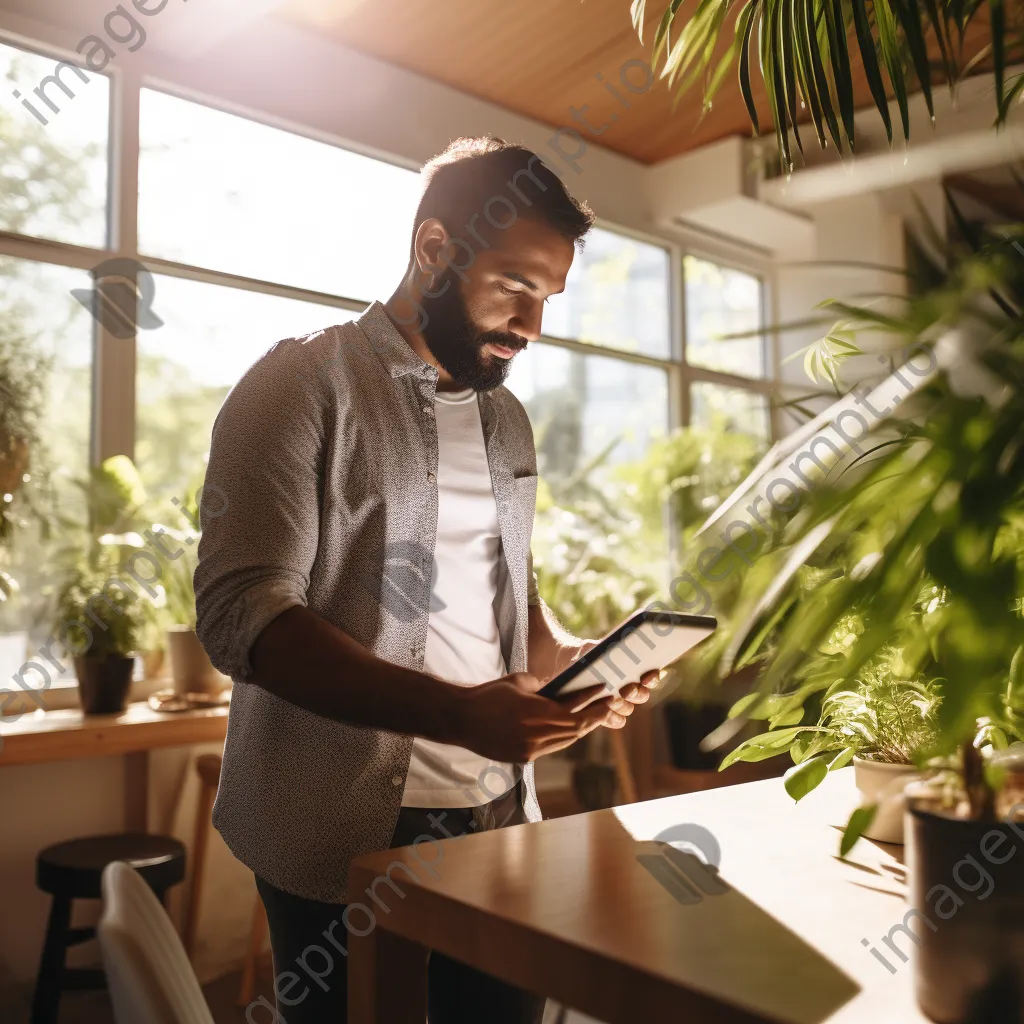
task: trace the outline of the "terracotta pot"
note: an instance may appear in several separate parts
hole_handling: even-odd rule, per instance
[[[74,662],[81,705],[85,714],[112,714],[124,711],[130,690],[135,658],[111,654],[107,655],[86,654],[74,657]]]
[[[171,626],[167,632],[167,650],[170,661],[174,692],[179,695],[194,693],[218,694],[231,685],[231,680],[214,668],[194,630],[185,626]]]
[[[1010,1024],[1024,1019],[1024,873],[1020,861],[1024,854],[1024,816],[1019,820],[976,821],[959,819],[915,804],[911,796],[906,811],[906,860],[909,882],[908,934],[890,931],[904,954],[913,956],[917,997],[921,1010],[937,1024]],[[899,967],[899,959],[887,952],[892,965]]]
[[[864,804],[877,803],[878,809],[870,826],[864,833],[865,838],[887,843],[900,844],[904,843],[904,810],[903,789],[909,783],[921,779],[920,773],[914,765],[896,764],[855,757],[853,761],[856,787],[862,795]]]

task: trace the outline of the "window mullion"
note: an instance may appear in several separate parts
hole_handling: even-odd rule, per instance
[[[108,208],[108,237],[112,258],[130,261],[135,270],[117,273],[119,277],[138,282],[137,251],[139,145],[139,103],[140,81],[138,73],[124,69],[113,81],[111,112],[110,186]],[[92,459],[95,464],[116,454],[134,455],[136,336],[118,337],[98,320],[94,327],[94,357]],[[99,285],[94,268],[93,289]]]

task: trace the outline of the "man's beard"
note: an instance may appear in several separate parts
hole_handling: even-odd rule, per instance
[[[527,343],[522,337],[513,333],[498,331],[480,332],[471,320],[458,284],[451,272],[446,270],[432,291],[445,288],[444,293],[434,298],[423,297],[426,322],[420,331],[429,350],[440,365],[461,388],[470,388],[476,391],[489,391],[503,384],[510,372],[512,359],[504,359],[483,350],[486,345],[492,343],[517,352],[526,348]]]

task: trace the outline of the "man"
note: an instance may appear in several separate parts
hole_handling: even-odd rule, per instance
[[[198,633],[214,664],[236,680],[214,822],[235,855],[254,871],[270,924],[279,1018],[291,1024],[345,1020],[345,938],[384,905],[376,892],[348,892],[348,864],[361,853],[540,819],[531,762],[567,746],[598,725],[620,728],[654,682],[647,678],[616,699],[584,694],[569,708],[535,695],[540,686],[588,647],[563,632],[538,597],[529,548],[536,499],[537,467],[531,427],[521,404],[502,385],[515,355],[540,336],[543,302],[563,289],[576,247],[593,223],[592,215],[530,151],[488,138],[460,140],[425,166],[407,274],[386,307],[376,302],[356,322],[280,343],[253,366],[231,392],[215,424],[207,479],[219,487],[218,515],[204,516],[196,583]],[[544,1000],[435,954],[429,964],[430,1022],[535,1022]],[[402,896],[399,876],[383,890],[392,904]],[[346,904],[362,908],[353,925]]]

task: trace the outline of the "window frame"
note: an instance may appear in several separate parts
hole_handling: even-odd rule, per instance
[[[666,373],[668,398],[666,421],[670,431],[689,424],[691,415],[690,386],[699,381],[761,393],[768,404],[769,438],[778,437],[778,422],[771,395],[778,385],[778,340],[771,314],[776,305],[774,265],[766,252],[762,258],[735,242],[676,225],[663,225],[663,233],[655,234],[597,218],[597,226],[611,233],[663,248],[669,256],[669,354],[662,358],[544,334],[542,343],[576,352],[660,368]],[[95,248],[0,231],[0,255],[94,271],[98,264],[116,257],[140,263],[154,273],[360,312],[366,307],[362,300],[142,255],[138,248],[138,202],[141,90],[150,89],[406,169],[418,169],[411,161],[238,104],[173,85],[132,67],[111,65],[103,74],[111,81],[108,145],[107,246]],[[766,376],[751,378],[690,365],[686,358],[684,256],[690,255],[756,276],[761,283]],[[137,336],[126,340],[113,337],[94,319],[90,459],[92,465],[118,453],[134,457],[136,419],[136,382]],[[0,42],[55,60],[82,64],[79,54],[0,28]]]

